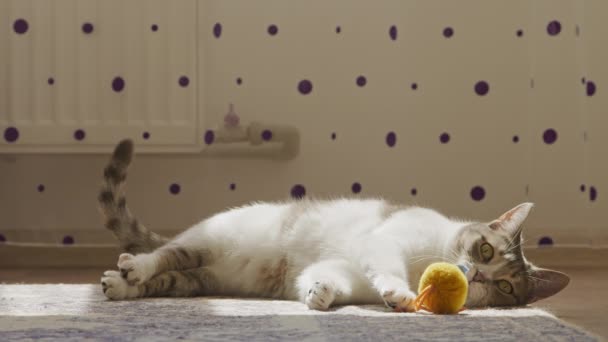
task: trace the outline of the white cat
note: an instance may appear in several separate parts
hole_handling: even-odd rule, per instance
[[[135,297],[221,295],[248,297],[263,297],[303,301],[310,309],[325,310],[333,305],[383,303],[400,311],[412,311],[416,285],[423,270],[432,262],[446,261],[468,266],[469,292],[465,307],[524,305],[555,294],[567,285],[569,278],[562,273],[535,267],[524,259],[521,246],[521,225],[534,205],[522,203],[490,223],[469,222],[450,219],[431,209],[397,206],[380,199],[303,200],[280,203],[256,203],[217,214],[188,229],[173,239],[167,239],[145,229],[130,213],[122,190],[133,151],[132,141],[124,140],[117,147],[104,173],[104,183],[98,199],[106,219],[105,225],[116,235],[126,253],[120,255],[118,262],[119,271],[106,271],[101,280],[103,291],[108,298],[117,300]]]

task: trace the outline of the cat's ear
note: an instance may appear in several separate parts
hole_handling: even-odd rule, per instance
[[[547,269],[537,268],[533,268],[529,276],[527,303],[531,303],[554,295],[559,292],[567,286],[570,280],[569,276],[561,272]]]
[[[521,225],[527,217],[529,213],[534,206],[534,203],[523,203],[506,212],[496,220],[492,221],[489,225],[492,229],[496,230],[501,229],[505,231],[511,235],[517,233]]]

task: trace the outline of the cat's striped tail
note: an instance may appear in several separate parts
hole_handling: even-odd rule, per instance
[[[105,220],[105,227],[111,231],[117,238],[123,250],[133,254],[150,252],[166,243],[170,240],[152,232],[147,229],[132,215],[127,207],[124,188],[128,167],[131,162],[133,155],[133,142],[128,139],[121,141],[116,147],[110,160],[104,171],[104,180],[98,198],[100,208]]]

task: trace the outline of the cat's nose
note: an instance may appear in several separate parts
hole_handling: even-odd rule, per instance
[[[473,278],[472,280],[478,282],[485,282],[487,278],[486,277],[482,272],[483,271],[477,270],[477,272]]]

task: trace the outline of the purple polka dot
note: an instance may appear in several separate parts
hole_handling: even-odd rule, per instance
[[[4,138],[7,142],[12,143],[18,140],[19,136],[19,131],[14,127],[9,127],[5,129],[4,134]]]
[[[73,237],[68,235],[63,237],[62,243],[65,245],[71,245],[75,242]]]
[[[230,190],[234,191],[236,189],[236,185],[235,183],[231,183],[229,186]]]
[[[337,136],[335,132],[334,131],[331,135],[331,139],[334,140],[336,140]]]
[[[298,83],[298,90],[301,94],[306,95],[310,94],[312,92],[313,86],[311,81],[306,79],[302,80]]]
[[[453,36],[454,32],[453,28],[449,27],[445,27],[447,28],[444,28],[443,33],[444,37],[449,38],[451,38]]]
[[[181,76],[178,81],[179,85],[182,87],[187,87],[189,84],[189,78],[186,76]]]
[[[416,196],[417,194],[417,190],[416,188],[412,188],[410,191],[410,193],[412,196]]]
[[[208,145],[212,144],[214,142],[215,136],[214,132],[211,130],[207,130],[205,133],[204,138],[204,142]]]
[[[559,21],[555,20],[550,22],[549,23],[547,26],[547,33],[552,36],[558,35],[561,31],[561,24]]]
[[[89,34],[93,32],[94,28],[93,24],[87,22],[82,25],[82,30],[85,34]]]
[[[53,85],[55,82],[54,78],[51,77],[47,79],[47,83],[50,85]]]
[[[394,25],[390,27],[389,31],[389,35],[390,37],[393,41],[397,39],[397,27]]]
[[[241,83],[243,82],[241,77],[238,77],[236,80],[236,84],[239,85],[243,84]]]
[[[222,33],[222,26],[219,22],[215,24],[213,28],[213,34],[216,38],[220,38],[220,37]]]
[[[261,135],[261,136],[264,141],[270,141],[272,139],[273,135],[273,133],[269,130],[264,130]]]
[[[340,26],[336,26],[335,31],[338,35],[339,34],[341,33],[341,28]]]
[[[447,133],[445,132],[440,135],[439,139],[442,144],[445,144],[449,142],[450,140],[450,135]]]
[[[150,137],[150,133],[146,131],[145,133],[144,131],[142,135],[143,139],[148,140]]]
[[[579,188],[581,192],[585,192],[586,190],[586,186],[583,184],[581,184]]]
[[[306,193],[306,190],[304,186],[300,184],[295,184],[291,189],[291,194],[292,198],[296,199],[300,199],[304,197]]]
[[[356,80],[356,84],[360,87],[362,87],[366,85],[367,81],[366,77],[361,75],[362,76],[358,76]]]
[[[543,246],[548,247],[546,246],[551,246],[553,245],[553,241],[551,237],[545,236],[543,237],[541,237],[538,242],[538,245],[542,247]]]
[[[517,135],[514,135],[512,138],[513,143],[518,143],[520,139],[519,138]]]
[[[550,129],[545,130],[543,134],[543,139],[546,144],[554,144],[557,139],[557,132],[553,129],[550,128]]]
[[[76,140],[81,141],[85,139],[86,134],[84,130],[80,129],[79,129],[75,131],[73,136]]]
[[[267,29],[268,34],[272,35],[273,36],[277,34],[278,32],[278,27],[276,25],[272,24],[273,25],[269,25]]]
[[[180,185],[176,183],[172,183],[169,188],[169,190],[171,194],[175,195],[179,194],[181,190],[181,186]]]
[[[594,82],[592,81],[587,81],[586,84],[586,92],[587,96],[592,96],[595,94],[596,90],[596,86]]]
[[[397,141],[396,134],[393,132],[388,132],[385,139],[387,145],[390,147],[394,147],[396,144],[396,139]]]
[[[476,186],[472,188],[470,194],[471,198],[476,201],[480,201],[484,199],[485,195],[485,190],[483,187],[479,186]]]
[[[39,184],[37,187],[37,191],[40,192],[44,192],[45,190],[45,186],[43,184]]]
[[[591,201],[596,201],[598,194],[597,190],[594,186],[590,186],[589,189],[589,197]]]
[[[411,89],[413,90],[417,90],[418,88],[418,84],[416,83],[412,83],[411,85]]]
[[[516,31],[516,34],[518,37],[522,37],[523,35],[523,30],[520,29]]]
[[[157,24],[153,24],[152,26],[151,24],[151,30],[154,32],[158,31],[158,26]]]
[[[120,92],[124,89],[125,85],[125,82],[123,78],[118,76],[119,77],[115,77],[112,82],[112,89],[116,92]]]
[[[474,89],[476,93],[480,96],[485,96],[489,91],[489,84],[485,81],[480,81],[476,83]]]
[[[14,31],[19,34],[23,34],[27,32],[29,27],[29,26],[28,22],[24,19],[18,19],[14,22],[13,27]]]
[[[6,237],[2,234],[0,234],[0,242],[6,242]]]
[[[361,184],[357,182],[356,182],[352,184],[351,189],[354,194],[357,194],[361,192],[362,188]]]

